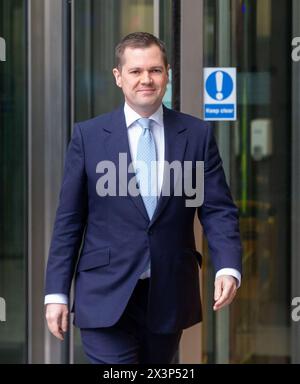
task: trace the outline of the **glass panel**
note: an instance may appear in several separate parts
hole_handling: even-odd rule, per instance
[[[169,62],[172,63],[172,39],[173,35],[172,16],[172,0],[162,0],[161,2],[160,0],[159,13],[159,38],[165,42],[167,50],[167,54]],[[180,22],[180,20],[174,20],[174,22]]]
[[[0,0],[0,36],[6,40],[6,62],[0,62],[0,209],[0,296],[6,300],[6,322],[0,322],[0,363],[26,363],[26,275],[27,247],[26,243],[27,233],[27,214],[26,210],[27,194],[26,183],[27,155],[26,151],[27,139],[26,110],[26,58],[25,54],[26,40],[26,29],[25,25],[26,9],[26,2],[22,0]]]
[[[116,45],[122,37],[129,33],[141,30],[153,33],[153,0],[75,0],[75,121],[84,120],[102,113],[108,112],[120,104],[123,100],[122,94],[119,88],[115,86],[112,71],[114,64],[114,49]]]
[[[286,363],[290,361],[289,335],[290,331],[289,311],[290,303],[290,243],[291,155],[291,120],[290,95],[291,91],[290,64],[290,51],[291,1],[279,2],[269,0],[253,1],[232,1],[234,23],[233,28],[234,42],[233,47],[234,65],[238,66],[239,78],[239,106],[238,110],[239,120],[232,133],[232,156],[231,160],[232,186],[240,209],[244,254],[243,260],[244,270],[243,285],[239,293],[237,302],[231,308],[231,362],[269,363]]]
[[[117,43],[128,33],[142,30],[153,33],[153,0],[75,0],[75,121],[81,121],[111,110],[123,102],[123,94],[115,84],[112,72],[114,65],[114,49]],[[74,352],[74,360],[77,364],[86,361],[82,351],[79,332],[75,329]]]
[[[268,0],[231,0],[231,34],[229,43],[231,58],[229,65],[238,67],[238,121],[227,125],[219,125],[216,132],[220,147],[224,148],[225,135],[220,130],[228,129],[230,137],[229,149],[223,154],[226,164],[229,160],[228,175],[233,195],[240,210],[240,226],[244,250],[243,257],[243,279],[235,303],[230,306],[229,319],[229,361],[233,363],[286,363],[290,361],[290,321],[288,308],[290,308],[290,252],[291,146],[290,95],[291,91],[290,62],[290,53],[291,1],[279,2]],[[228,31],[220,31],[221,23],[217,23],[216,16],[206,20],[207,53],[209,65],[220,65],[217,47],[212,61],[212,47],[219,45],[216,36],[225,35]],[[220,3],[210,0],[205,0],[206,8],[212,16],[219,11]],[[205,357],[209,356],[209,346],[206,344]],[[214,356],[220,346],[214,343]],[[212,285],[214,277],[206,274]],[[209,333],[213,324],[207,323]]]
[[[171,108],[172,106],[172,65],[173,61],[172,48],[173,38],[172,11],[172,0],[164,0],[159,2],[159,38],[164,41],[166,45],[167,55],[169,63],[171,67],[169,71],[169,81],[164,98],[163,97],[163,102],[166,107]],[[179,20],[176,22],[180,22]]]

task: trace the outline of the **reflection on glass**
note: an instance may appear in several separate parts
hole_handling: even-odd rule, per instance
[[[21,0],[0,0],[0,36],[6,40],[6,62],[0,62],[0,208],[0,296],[6,300],[6,322],[0,322],[0,363],[26,363],[26,233],[27,229],[26,218],[26,140],[27,134],[25,102],[26,98],[26,66],[25,49],[26,43],[25,16],[25,2]]]

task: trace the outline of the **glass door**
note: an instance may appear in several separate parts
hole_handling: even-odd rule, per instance
[[[4,39],[6,48],[6,61],[0,61],[0,292],[1,302],[6,304],[5,312],[5,321],[0,321],[0,363],[25,363],[27,359],[27,307],[26,303],[27,297],[26,279],[27,273],[27,142],[26,85],[26,1],[20,0],[0,0],[0,36]]]
[[[154,0],[74,0],[75,38],[75,105],[74,116],[76,121],[84,120],[96,115],[110,111],[119,105],[123,99],[122,93],[114,84],[112,69],[114,66],[114,48],[123,36],[131,32],[142,30],[152,33],[154,28],[153,17],[154,12],[153,7]]]
[[[99,114],[111,111],[123,101],[123,94],[115,85],[112,70],[114,66],[114,48],[123,36],[131,32],[144,31],[154,33],[154,17],[158,3],[152,0],[74,0],[74,45],[75,49],[74,70],[75,78],[74,111],[74,120],[79,121],[91,118]],[[75,329],[74,342],[74,363],[86,362],[81,345],[79,332]],[[169,20],[170,1],[164,1],[164,5],[161,9],[161,16],[163,20]],[[166,36],[170,39],[167,26],[160,31],[165,31]]]
[[[216,133],[223,158],[225,171],[235,200],[240,210],[240,226],[243,245],[243,273],[242,286],[233,305],[222,311],[210,322],[206,326],[209,334],[213,333],[213,355],[208,341],[204,350],[204,358],[210,357],[215,362],[246,363],[290,363],[290,271],[291,255],[290,240],[291,163],[291,72],[290,49],[292,17],[292,1],[278,2],[267,0],[237,0],[219,1],[205,0],[205,7],[210,16],[207,20],[205,31],[207,57],[211,66],[230,66],[237,67],[238,79],[238,121],[231,123],[216,123]]]

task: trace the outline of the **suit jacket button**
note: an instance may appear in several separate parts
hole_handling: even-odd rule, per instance
[[[153,234],[153,230],[149,229],[151,230],[148,230],[148,234],[151,235]]]

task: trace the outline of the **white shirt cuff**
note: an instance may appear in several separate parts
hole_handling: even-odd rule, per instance
[[[241,273],[237,270],[233,268],[221,268],[216,274],[215,278],[220,277],[218,276],[229,275],[235,277],[238,281],[237,289],[238,288],[239,288],[241,284]]]
[[[45,296],[44,302],[45,306],[47,304],[64,304],[68,305],[68,296],[64,294],[50,294]]]

